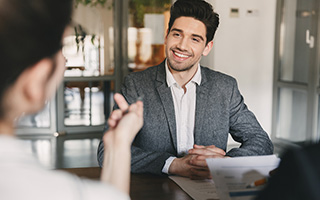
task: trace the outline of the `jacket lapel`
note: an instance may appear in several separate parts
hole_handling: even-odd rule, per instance
[[[171,91],[169,87],[167,86],[166,79],[165,66],[164,61],[159,65],[157,73],[156,84],[157,90],[165,112],[167,118],[167,122],[169,126],[171,137],[175,150],[177,150],[177,144],[176,127],[176,123],[174,106]]]
[[[201,139],[202,127],[205,113],[206,113],[208,98],[209,95],[208,94],[209,91],[207,83],[207,78],[205,73],[202,67],[201,68],[201,84],[199,85],[197,85],[196,94],[196,105],[195,118],[194,137],[195,144],[200,144],[202,143]]]

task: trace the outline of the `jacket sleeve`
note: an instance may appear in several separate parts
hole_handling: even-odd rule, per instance
[[[165,161],[171,156],[175,156],[171,154],[166,152],[145,151],[140,148],[133,145],[131,147],[131,172],[134,173],[148,173],[160,175],[165,175],[162,173],[162,169],[165,163]],[[100,167],[103,167],[104,144],[101,140],[98,149],[97,157],[98,161]]]
[[[238,156],[264,155],[273,154],[273,145],[269,137],[260,125],[253,113],[248,109],[244,102],[244,100],[238,89],[236,81],[234,79],[233,84],[233,90],[230,101],[230,111],[229,109],[230,117],[229,132],[234,140],[242,144],[241,145],[240,148],[235,148],[230,150],[226,155],[231,157]]]
[[[149,173],[159,175],[164,175],[166,174],[162,173],[162,169],[166,161],[170,156],[174,156],[174,155],[164,152],[146,151],[139,148],[133,145],[132,144],[131,151],[132,158],[131,161],[131,172],[134,173]]]
[[[166,160],[171,156],[176,156],[166,151],[158,151],[148,150],[142,149],[139,145],[135,145],[137,138],[141,133],[141,129],[132,143],[131,150],[131,173],[148,173],[160,175],[165,175],[161,172]],[[125,78],[124,84],[121,90],[121,93],[125,98],[129,104],[135,102],[138,97],[144,94],[140,94],[135,84],[134,78],[130,75]],[[102,167],[103,159],[104,145],[102,141],[99,144],[97,156],[100,167]],[[144,137],[139,138],[139,142],[145,143],[149,142]],[[143,111],[146,112],[146,109]],[[114,108],[116,108],[116,104]],[[106,129],[108,128],[106,125]],[[145,119],[145,112],[144,117]]]

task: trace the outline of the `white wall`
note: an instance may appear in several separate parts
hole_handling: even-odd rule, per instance
[[[236,78],[241,92],[249,109],[254,112],[258,120],[269,135],[271,134],[272,102],[273,66],[274,49],[275,27],[276,5],[276,0],[206,0],[213,4],[215,11],[220,15],[220,24],[217,30],[214,40],[214,46],[212,51],[207,57],[203,57],[201,64],[209,67],[215,70],[226,73]],[[233,16],[230,12],[231,8],[237,8],[239,11],[238,16]],[[252,13],[248,13],[248,10],[254,11]]]

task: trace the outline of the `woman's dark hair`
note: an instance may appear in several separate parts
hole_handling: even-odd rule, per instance
[[[66,27],[70,22],[73,5],[71,0],[0,0],[0,99],[2,100],[4,91],[12,84],[13,84],[22,71],[36,63],[42,59],[47,57],[51,57],[62,48],[62,36]],[[3,113],[0,109],[0,118]]]
[[[180,17],[184,16],[185,17],[192,17],[202,22],[203,22],[206,27],[206,39],[207,39],[206,43],[207,43],[212,40],[213,40],[214,35],[219,24],[219,15],[213,11],[212,5],[203,0],[177,0],[172,6],[170,12],[170,18],[168,28],[168,33],[169,33],[175,20]]]

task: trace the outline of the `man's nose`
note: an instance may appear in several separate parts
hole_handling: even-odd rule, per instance
[[[187,50],[188,46],[188,42],[187,38],[181,38],[177,46],[180,50]]]

